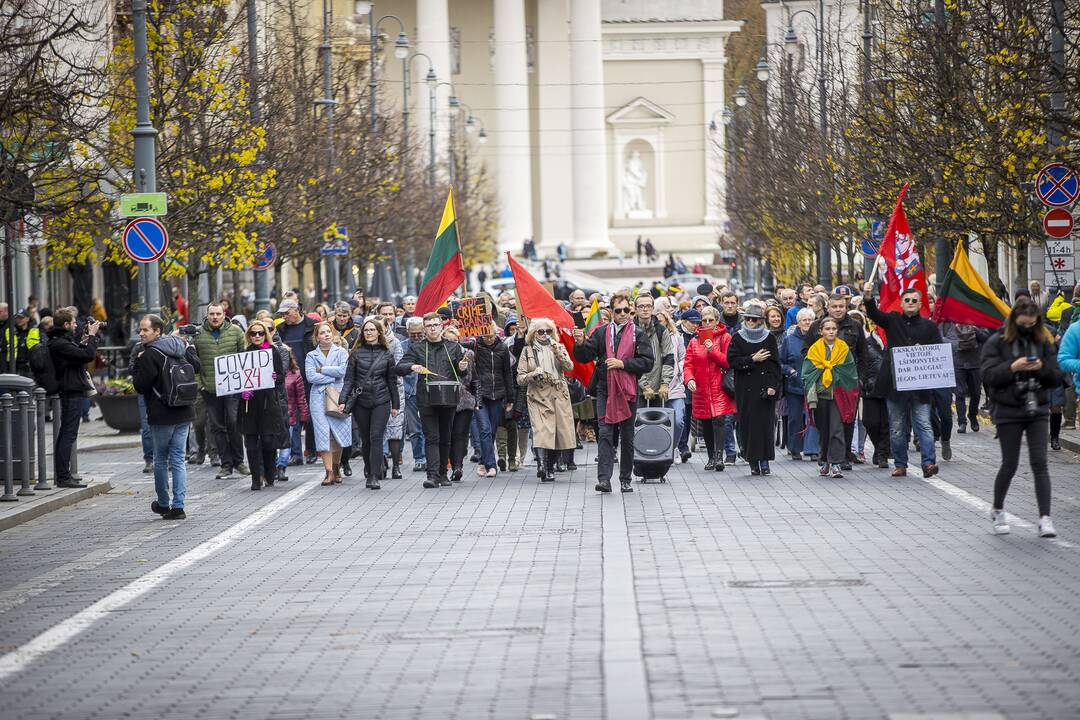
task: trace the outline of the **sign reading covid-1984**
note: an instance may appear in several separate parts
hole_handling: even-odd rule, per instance
[[[260,350],[223,355],[215,358],[215,386],[217,396],[224,396],[271,388],[274,386],[272,349],[261,349]]]
[[[912,391],[955,387],[955,379],[952,345],[946,343],[938,344],[892,347],[892,356],[896,391]]]

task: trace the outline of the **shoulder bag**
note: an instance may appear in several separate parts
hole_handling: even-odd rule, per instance
[[[433,407],[450,407],[457,408],[461,389],[460,380],[454,363],[444,342],[443,348],[454,376],[454,380],[431,380],[431,375],[425,375],[424,380],[427,391],[427,405]],[[425,345],[425,367],[429,367],[429,354],[430,345]]]

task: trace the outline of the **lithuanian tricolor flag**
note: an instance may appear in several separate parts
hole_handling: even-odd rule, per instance
[[[996,329],[1002,326],[1011,309],[996,296],[983,278],[970,263],[961,240],[955,250],[953,260],[944,278],[941,290],[936,302],[934,321],[939,322],[947,320],[952,322]]]
[[[599,306],[599,298],[594,298],[592,305],[585,319],[585,335],[588,336],[596,326],[600,324],[601,316]]]
[[[453,191],[451,187],[447,197],[442,217],[418,297],[415,312],[419,316],[434,311],[442,305],[458,286],[464,283],[465,275],[460,247],[453,197]]]

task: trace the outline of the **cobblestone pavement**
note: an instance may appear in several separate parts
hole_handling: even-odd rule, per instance
[[[208,466],[192,469],[186,522],[164,522],[148,511],[153,487],[135,448],[86,453],[82,471],[112,478],[114,491],[0,533],[0,718],[496,718],[890,718],[1080,718],[1080,481],[1077,455],[1052,453],[1058,541],[1039,540],[1030,474],[1022,467],[1006,507],[1017,516],[1011,536],[993,536],[985,511],[999,459],[996,444],[986,430],[954,438],[955,457],[932,483],[862,466],[842,480],[820,479],[811,464],[777,460],[772,477],[751,478],[743,462],[720,473],[704,473],[701,456],[671,470],[666,484],[636,484],[632,495],[594,493],[593,445],[577,455],[583,469],[542,486],[529,471],[466,481],[452,488],[424,491],[413,473],[372,493],[355,477],[338,487],[318,487],[318,470],[291,468],[292,481],[254,494],[243,477],[217,482]]]

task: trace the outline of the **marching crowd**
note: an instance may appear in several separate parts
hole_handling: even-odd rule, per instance
[[[187,466],[209,462],[219,468],[216,477],[250,476],[252,491],[288,480],[288,467],[322,462],[324,486],[340,485],[357,468],[372,491],[403,475],[405,445],[425,489],[464,481],[468,455],[478,475],[491,478],[533,464],[540,483],[577,468],[575,451],[596,440],[598,492],[611,492],[617,452],[619,490],[632,493],[636,410],[646,407],[669,407],[674,413],[674,463],[689,463],[699,443],[704,445],[704,470],[718,472],[743,461],[752,476],[768,476],[778,449],[794,461],[807,461],[824,478],[841,478],[857,465],[887,469],[895,479],[908,475],[913,440],[923,478],[939,473],[938,457],[951,460],[953,433],[980,432],[980,410],[989,413],[1003,456],[994,487],[993,530],[1008,533],[1004,502],[1026,434],[1043,536],[1052,537],[1047,449],[1060,449],[1061,426],[1075,426],[1074,376],[1080,376],[1080,323],[1070,323],[1074,308],[1080,308],[1080,285],[1070,301],[1042,307],[1027,290],[1018,293],[1004,327],[994,330],[926,318],[923,305],[934,301],[911,289],[902,295],[898,312],[879,309],[870,282],[861,288],[801,285],[742,302],[734,291],[702,284],[694,295],[625,288],[605,298],[574,290],[566,306],[575,328],[559,328],[550,318],[522,318],[510,292],[486,300],[493,322],[474,337],[464,337],[448,306],[418,316],[414,296],[398,304],[356,296],[306,313],[295,292],[287,292],[274,311],[227,315],[228,307],[212,302],[200,324],[174,328],[156,314],[143,316],[129,366],[142,414],[143,472],[154,474],[157,496],[151,509],[167,518],[184,519]],[[18,325],[19,367],[43,383],[42,373],[55,376],[50,388],[61,396],[61,427],[55,452],[57,485],[80,486],[68,469],[89,383],[85,365],[95,357],[100,323],[66,308]],[[956,385],[928,390],[900,390],[894,380],[891,347],[951,344]],[[217,395],[214,359],[227,354],[270,351],[272,384],[236,394]],[[48,347],[47,362],[24,362],[30,330],[34,345]],[[586,386],[573,370],[583,364],[592,376]]]

